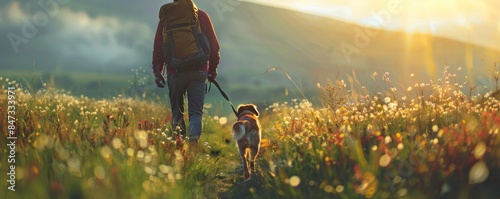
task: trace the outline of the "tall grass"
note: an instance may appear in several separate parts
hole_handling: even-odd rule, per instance
[[[17,141],[16,146],[16,192],[8,191],[6,182],[2,179],[1,198],[181,198],[198,198],[211,193],[203,189],[211,186],[216,174],[222,167],[216,156],[210,156],[211,146],[202,139],[198,147],[189,147],[176,133],[170,125],[171,118],[167,106],[160,101],[131,99],[119,96],[109,100],[100,100],[90,99],[84,96],[76,97],[62,91],[46,87],[40,90],[25,89],[17,82],[2,78],[2,87],[0,91],[0,117],[2,134],[7,136],[7,86],[15,86],[16,107],[15,111],[17,119],[16,124]],[[204,137],[210,137],[223,132],[220,125],[206,115]],[[1,173],[7,173],[6,146],[6,139],[1,139],[2,153]],[[213,148],[225,147],[225,144]]]
[[[0,103],[0,130],[7,136],[7,86],[16,86],[16,130],[18,138],[16,146],[16,192],[8,191],[6,181],[1,182],[0,197],[7,198],[248,198],[455,198],[463,197],[492,198],[499,194],[497,186],[500,182],[500,138],[498,134],[500,127],[498,77],[498,67],[492,72],[493,88],[483,92],[465,82],[446,68],[441,78],[431,82],[420,82],[405,88],[398,87],[385,72],[380,78],[375,72],[372,77],[381,84],[375,92],[367,90],[354,76],[319,87],[322,92],[323,106],[316,106],[305,99],[296,99],[259,108],[262,114],[263,138],[258,170],[249,181],[244,181],[240,173],[234,173],[240,161],[230,133],[230,123],[223,117],[204,116],[204,132],[198,148],[188,146],[181,137],[177,137],[178,131],[170,126],[171,117],[164,99],[150,100],[120,96],[107,100],[97,100],[82,96],[78,97],[46,86],[39,90],[26,88],[16,82],[1,78]],[[7,156],[6,139],[0,139],[2,157]],[[0,172],[8,173],[7,160],[2,158]]]
[[[353,76],[349,78],[349,87],[342,79],[322,87],[323,107],[313,107],[308,100],[293,100],[289,102],[272,104],[268,109],[275,121],[265,132],[271,143],[266,149],[261,161],[265,166],[261,173],[266,185],[260,191],[256,191],[254,196],[258,198],[451,198],[494,198],[500,193],[496,187],[500,180],[500,138],[498,134],[500,126],[500,116],[498,112],[500,104],[498,87],[484,93],[473,95],[473,87],[465,94],[468,84],[463,82],[446,68],[441,78],[436,81],[422,82],[398,91],[389,78],[389,74],[385,73],[381,79],[386,90],[381,90],[371,93],[361,85],[352,85],[357,82]],[[497,68],[493,76],[499,72]]]

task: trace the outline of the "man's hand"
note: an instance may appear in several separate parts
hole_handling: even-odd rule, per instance
[[[157,87],[162,88],[165,86],[166,82],[164,78],[161,74],[155,74],[155,82],[157,86]]]
[[[208,77],[207,77],[210,82],[211,82],[215,81],[217,76],[217,72],[215,71],[208,71]]]

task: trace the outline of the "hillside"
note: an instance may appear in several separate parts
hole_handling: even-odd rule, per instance
[[[344,78],[354,70],[361,84],[365,84],[374,72],[382,73],[390,72],[393,81],[403,86],[431,78],[428,72],[440,74],[447,63],[452,69],[462,67],[463,76],[467,75],[467,56],[473,65],[475,81],[481,85],[487,85],[487,74],[496,62],[500,62],[500,52],[444,38],[434,37],[423,34],[408,35],[404,33],[381,30],[378,36],[369,39],[369,45],[352,54],[349,61],[339,47],[346,44],[353,45],[357,29],[364,30],[364,27],[328,18],[272,7],[243,2],[231,7],[230,11],[222,12],[217,10],[213,2],[197,1],[198,6],[208,12],[211,16],[221,44],[221,60],[219,80],[235,102],[261,102],[283,97],[286,87],[294,97],[299,97],[297,90],[284,75],[279,72],[265,73],[269,66],[278,66],[285,70],[304,91],[317,93],[316,84]],[[77,71],[97,73],[105,79],[107,73],[123,74],[123,78],[131,79],[130,69],[141,67],[149,70],[153,35],[157,20],[157,8],[165,2],[148,3],[108,1],[104,2],[94,0],[90,3],[72,2],[64,6],[65,11],[61,13],[57,20],[50,20],[48,26],[41,28],[37,36],[28,43],[19,54],[12,54],[9,44],[2,46],[0,68],[12,70],[41,70],[43,75],[55,71],[65,74]],[[63,34],[65,30],[62,16],[75,17],[84,17],[97,32],[90,35],[72,32],[70,36]],[[38,9],[32,2],[20,1],[25,13],[33,13]],[[10,31],[19,32],[21,25],[7,25],[0,32],[6,34]],[[95,80],[102,90],[106,90],[108,79]],[[97,83],[87,82],[76,86],[85,87]],[[412,72],[416,76],[410,83],[407,79]],[[124,28],[112,29],[118,24],[122,23]],[[207,97],[211,99],[222,99],[217,95]],[[20,72],[29,75],[24,79],[31,79],[29,72]],[[113,85],[113,90],[120,90]],[[62,83],[60,87],[68,86]]]
[[[334,80],[340,75],[347,73],[351,74],[354,68],[361,79],[369,77],[373,72],[390,72],[397,77],[409,76],[413,72],[420,80],[429,78],[428,71],[429,65],[433,65],[439,73],[446,64],[454,68],[462,67],[466,70],[466,53],[468,48],[471,53],[476,78],[483,78],[493,65],[495,61],[500,62],[500,52],[474,45],[470,45],[453,40],[420,34],[408,35],[404,33],[381,30],[379,35],[370,39],[369,45],[365,48],[359,48],[361,52],[352,54],[350,62],[345,58],[340,48],[341,44],[346,43],[354,46],[355,29],[366,29],[360,26],[328,18],[311,15],[288,10],[246,3],[242,3],[234,12],[228,12],[223,23],[216,26],[222,43],[224,60],[223,67],[227,67],[224,72],[231,74],[237,73],[244,68],[245,74],[254,74],[258,77],[249,77],[245,75],[235,76],[229,81],[234,82],[240,79],[253,78],[267,82],[263,85],[277,85],[275,76],[260,76],[261,73],[267,70],[267,66],[280,66],[291,74],[291,76],[302,80],[305,87],[316,86],[316,81],[323,82],[327,79]]]

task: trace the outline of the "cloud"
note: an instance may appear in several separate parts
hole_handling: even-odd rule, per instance
[[[149,44],[153,34],[151,28],[146,25],[136,22],[125,20],[115,17],[103,16],[91,17],[84,12],[75,12],[69,9],[62,9],[59,17],[61,28],[57,34],[57,38],[62,41],[59,45],[59,49],[61,54],[68,57],[74,57],[97,62],[98,65],[116,64],[121,65],[134,63],[139,64],[143,53],[141,52]]]
[[[5,14],[0,14],[1,19],[5,18],[8,22],[16,24],[20,24],[23,23],[22,19],[26,18],[26,13],[22,10],[20,5],[19,2],[16,1],[12,2],[3,9],[0,8],[0,13],[4,13]]]
[[[50,68],[56,66],[61,66],[67,68],[87,66],[93,69],[97,68],[118,69],[142,66],[150,63],[154,34],[152,24],[133,18],[126,18],[127,13],[94,13],[90,14],[92,9],[84,9],[80,12],[69,6],[62,6],[54,13],[47,18],[47,23],[41,26],[35,25],[36,32],[32,36],[28,37],[22,34],[27,23],[33,25],[33,13],[45,13],[43,9],[38,6],[37,1],[33,2],[12,1],[0,6],[0,33],[2,37],[2,43],[10,44],[11,42],[6,34],[13,33],[28,40],[18,45],[18,52],[12,51],[12,45],[2,45],[0,49],[3,53],[0,57],[0,67],[23,67],[27,65],[25,58],[36,59],[39,66]]]

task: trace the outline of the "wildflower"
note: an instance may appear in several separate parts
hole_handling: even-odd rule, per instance
[[[141,150],[140,149],[137,153],[137,155],[136,155],[139,160],[142,160],[144,157],[144,152]]]
[[[398,150],[400,150],[404,149],[404,147],[403,143],[399,143],[397,146]]]
[[[117,138],[113,138],[112,142],[112,146],[116,149],[120,149],[122,146],[123,145],[121,139]]]
[[[469,183],[472,184],[481,183],[485,181],[489,175],[489,170],[484,161],[479,161],[481,162],[477,162],[470,170],[469,177]]]
[[[401,197],[406,196],[408,194],[408,190],[405,188],[401,188],[403,189],[398,190],[398,195]]]
[[[432,140],[433,145],[434,144],[438,144],[439,140],[436,138]]]
[[[485,98],[489,98],[491,96],[492,92],[489,92],[485,94],[484,97]]]
[[[450,185],[447,183],[446,183],[442,186],[441,193],[441,194],[445,194],[449,192],[451,189]]]
[[[149,166],[145,166],[145,168],[144,168],[146,173],[152,175],[154,174],[154,170],[150,167]]]
[[[46,148],[48,148],[51,141],[49,137],[47,135],[43,134],[41,134],[36,140],[33,144],[36,150],[41,151],[42,151]]]
[[[144,163],[150,163],[152,161],[152,157],[151,154],[146,154],[148,155],[145,155],[144,159]]]
[[[434,132],[438,132],[439,129],[437,125],[433,125],[432,128],[433,133]]]
[[[344,188],[342,185],[338,185],[335,189],[336,191],[340,193],[343,192]]]
[[[148,147],[148,141],[146,139],[142,139],[140,140],[139,141],[139,145],[142,149],[143,147],[143,149]]]
[[[107,146],[103,146],[105,147],[101,148],[101,156],[106,159],[109,159],[111,157],[112,153],[111,149]]]
[[[68,167],[68,171],[72,174],[76,176],[81,176],[80,165],[80,160],[78,158],[72,157],[74,158],[70,158],[67,162]]]
[[[225,125],[226,124],[228,120],[227,117],[220,117],[219,122],[221,125]]]
[[[387,97],[384,99],[385,103],[390,103],[391,102],[391,98],[389,97]]]
[[[297,176],[292,176],[289,180],[289,184],[293,187],[297,187],[300,183],[300,178]]]
[[[396,184],[401,182],[402,180],[403,179],[399,176],[395,176],[397,177],[394,177],[393,182]]]
[[[103,167],[101,166],[97,166],[96,168],[95,166],[94,172],[94,176],[95,174],[96,178],[101,180],[105,178],[103,177],[105,177],[106,173]]]
[[[325,186],[324,191],[325,189],[325,192],[329,193],[333,192],[334,188],[332,187],[334,186],[329,185]]]
[[[384,154],[384,155],[380,157],[379,161],[379,165],[382,167],[384,167],[388,166],[391,161],[391,156],[387,154]]]
[[[370,131],[373,129],[373,126],[370,124],[368,124],[367,127],[368,128],[365,130]]]
[[[392,140],[393,139],[389,136],[386,136],[384,140],[385,144],[389,144]]]
[[[483,142],[479,142],[476,146],[473,151],[474,157],[477,159],[481,159],[484,155],[486,151],[486,144]]]
[[[171,166],[167,166],[162,164],[162,165],[159,166],[159,169],[162,173],[167,174],[173,171],[173,168]]]
[[[126,153],[127,151],[127,155],[130,157],[133,157],[135,153],[134,149],[130,148],[127,148]]]
[[[398,154],[398,149],[394,148],[391,148],[389,152],[390,154],[390,156],[391,158],[395,158]]]

